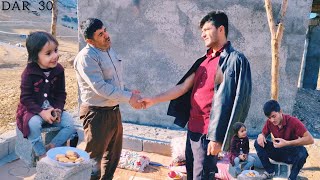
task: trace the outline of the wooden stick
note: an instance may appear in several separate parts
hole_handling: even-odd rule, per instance
[[[276,100],[278,100],[279,88],[279,81],[278,83],[279,77],[279,56],[278,54],[279,50],[279,46],[277,41],[276,38],[272,38],[271,42],[272,50],[272,57],[271,74],[271,99]]]
[[[265,5],[267,16],[268,22],[272,38],[275,37],[276,33],[275,35],[275,25],[272,12],[272,6],[270,0],[265,0]]]
[[[283,35],[284,27],[283,23],[279,23],[277,30],[276,37],[276,41],[278,42],[278,46],[280,49],[282,40]]]
[[[282,3],[280,12],[278,20],[278,23],[283,23],[283,20],[287,9],[288,3],[288,1],[287,0],[283,0]]]

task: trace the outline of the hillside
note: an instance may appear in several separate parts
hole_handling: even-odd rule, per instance
[[[47,9],[41,10],[41,6],[37,0],[31,0],[27,2],[31,3],[28,7],[29,10],[20,10],[20,11],[15,8],[14,10],[0,10],[0,41],[2,42],[14,44],[19,43],[23,43],[25,40],[25,35],[32,31],[41,30],[50,31],[51,21],[51,11]],[[58,6],[58,20],[57,33],[58,37],[62,36],[64,41],[70,42],[77,42],[77,19],[76,4],[76,0],[68,0],[66,1],[59,1]],[[70,22],[65,19],[73,19],[74,21]],[[22,8],[22,5],[19,5],[20,9]],[[48,7],[50,10],[50,3]],[[12,4],[10,7],[12,8]]]

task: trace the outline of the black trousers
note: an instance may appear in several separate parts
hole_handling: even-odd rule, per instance
[[[292,164],[291,173],[289,177],[292,180],[296,180],[299,173],[305,163],[308,156],[307,149],[303,146],[291,146],[280,148],[276,148],[274,147],[272,142],[267,140],[265,144],[264,148],[259,145],[256,140],[254,144],[256,150],[260,160],[265,169],[268,173],[272,173],[276,170],[274,170],[274,165],[270,163],[269,158],[279,162],[283,162],[288,164]]]
[[[215,178],[215,173],[218,173],[217,164],[217,156],[215,156],[211,155],[207,156],[207,150],[208,144],[210,141],[206,139],[206,135],[205,134],[195,133],[190,131],[187,132],[186,150],[185,152],[186,158],[187,180],[214,180]]]

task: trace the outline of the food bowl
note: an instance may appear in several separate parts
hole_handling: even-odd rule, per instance
[[[89,159],[89,154],[83,150],[72,147],[58,147],[50,149],[47,153],[47,157],[52,161],[60,165],[65,166],[72,166],[77,165],[85,161],[88,161]],[[77,155],[80,160],[79,161],[69,162],[62,162],[57,160],[57,155],[60,155],[67,154],[67,152],[73,152],[77,154]]]
[[[245,176],[250,178],[254,178],[259,176],[259,173],[257,171],[253,170],[245,170],[240,173]]]

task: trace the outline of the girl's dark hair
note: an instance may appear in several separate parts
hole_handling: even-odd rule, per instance
[[[38,62],[38,55],[47,42],[52,42],[56,44],[57,46],[59,45],[57,40],[49,33],[42,31],[37,31],[29,34],[27,39],[26,40],[26,45],[28,53],[28,62]]]
[[[246,127],[243,123],[239,122],[236,122],[233,126],[233,130],[235,135],[237,135],[239,130],[240,130],[241,127],[247,128]]]
[[[228,18],[226,14],[222,11],[210,11],[205,17],[204,16],[200,22],[200,28],[202,28],[206,22],[212,22],[213,25],[217,28],[221,26],[224,26],[225,30],[225,36],[227,39],[228,35]]]

